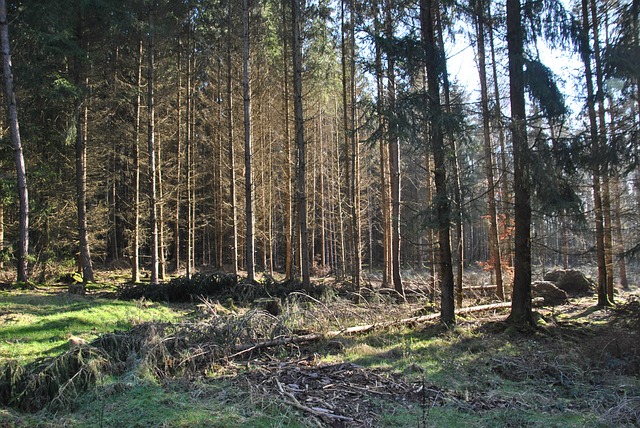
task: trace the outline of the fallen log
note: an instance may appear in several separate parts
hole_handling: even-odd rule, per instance
[[[369,324],[349,327],[339,330],[333,330],[323,333],[312,333],[296,336],[287,336],[252,344],[238,344],[231,349],[233,353],[227,357],[231,358],[256,350],[291,344],[300,344],[329,339],[352,334],[362,334],[376,329],[380,329],[409,324],[417,324],[435,320],[440,318],[440,312],[426,315],[406,318],[374,324]],[[489,304],[456,309],[456,315],[466,314],[476,312],[491,310],[502,309],[511,307],[511,302],[501,302],[499,303]],[[534,298],[531,303],[541,303],[543,298]]]

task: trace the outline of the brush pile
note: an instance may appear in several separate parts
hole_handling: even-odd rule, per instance
[[[197,273],[190,278],[184,277],[175,278],[165,284],[152,285],[144,283],[134,284],[125,284],[118,289],[117,298],[128,300],[145,298],[146,300],[172,302],[193,302],[203,296],[214,298],[220,301],[249,302],[262,298],[286,298],[290,293],[303,290],[300,282],[291,280],[279,282],[268,276],[260,283],[254,283],[239,281],[237,275],[221,272],[207,273]],[[327,286],[313,285],[310,290],[304,291],[317,299],[327,292]]]

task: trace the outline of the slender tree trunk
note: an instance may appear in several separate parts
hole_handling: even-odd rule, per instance
[[[77,106],[76,117],[76,129],[75,150],[76,182],[77,224],[78,229],[79,249],[79,264],[83,277],[83,284],[94,281],[88,238],[87,225],[86,196],[86,164],[87,142],[87,126],[89,93],[89,83],[85,68],[86,57],[76,57],[75,61],[74,80],[76,85],[83,93],[81,103]],[[85,53],[87,49],[87,44],[84,38],[84,32],[82,26],[82,16],[79,16],[80,22],[77,31],[77,37]]]
[[[159,274],[159,279],[164,281],[166,278],[165,253],[164,234],[164,193],[162,175],[162,154],[160,141],[157,145],[157,175],[158,197],[158,252]]]
[[[147,68],[147,91],[148,127],[148,137],[149,177],[149,199],[151,238],[151,269],[150,284],[154,285],[158,284],[158,231],[157,206],[157,188],[156,179],[157,175],[156,166],[155,133],[155,121],[154,88],[155,83],[154,76],[154,30],[153,16],[149,12],[149,33],[148,37]]]
[[[616,253],[620,255],[624,250],[624,239],[622,231],[622,222],[621,195],[622,191],[619,177],[616,177],[614,183],[614,205],[615,213],[614,217],[615,223],[616,247]],[[620,256],[619,264],[620,272],[620,284],[624,290],[629,290],[629,285],[627,275],[626,259],[624,256]]]
[[[502,279],[502,272],[501,259],[498,235],[496,199],[494,178],[493,173],[494,168],[493,163],[493,151],[491,139],[490,118],[490,114],[488,98],[488,89],[486,73],[485,34],[484,23],[484,1],[480,0],[476,3],[478,8],[475,16],[476,22],[478,67],[480,80],[482,113],[484,145],[485,168],[488,190],[487,194],[490,226],[489,235],[489,241],[492,266],[495,274],[496,284],[496,294],[500,300],[504,300],[504,291]]]
[[[592,22],[593,40],[593,49],[595,64],[596,83],[597,85],[596,92],[598,124],[598,144],[601,149],[605,150],[607,146],[607,129],[605,117],[605,100],[604,96],[605,92],[603,74],[603,69],[600,52],[599,22],[597,6],[595,0],[590,0],[590,5]],[[614,300],[614,284],[612,224],[611,213],[610,182],[609,176],[610,170],[608,163],[605,161],[602,171],[602,208],[604,228],[604,243],[606,274],[606,290],[608,299],[612,304]]]
[[[176,179],[175,200],[174,223],[174,257],[175,273],[179,272],[180,268],[180,259],[181,255],[180,248],[180,217],[182,193],[181,189],[182,181],[182,95],[182,60],[181,58],[182,44],[179,40],[178,45],[177,74],[177,98],[176,102],[177,106],[177,126],[176,133],[177,137],[176,146]]]
[[[186,59],[187,63],[186,76],[186,93],[185,97],[186,109],[185,117],[186,121],[186,129],[185,142],[186,158],[185,162],[187,203],[187,231],[186,262],[186,277],[190,279],[193,274],[194,256],[194,242],[193,207],[193,152],[192,117],[193,102],[192,85],[192,61],[193,51],[191,39],[191,25],[189,25],[187,39],[187,55]]]
[[[286,182],[285,215],[285,277],[288,281],[294,277],[294,269],[293,222],[293,195],[292,180],[293,176],[292,165],[290,126],[290,103],[289,77],[290,57],[288,21],[286,10],[288,0],[282,0],[283,45],[283,95],[284,109],[285,163],[284,169]]]
[[[510,90],[514,165],[515,227],[514,282],[510,321],[516,324],[532,326],[536,324],[533,319],[531,296],[531,244],[530,240],[531,218],[529,161],[530,157],[527,139],[523,66],[524,68],[523,35],[520,0],[507,0],[507,45],[508,49]]]
[[[463,220],[463,197],[461,189],[460,172],[460,167],[458,159],[458,155],[457,142],[454,134],[449,128],[450,155],[452,167],[452,179],[454,190],[456,238],[456,266],[457,274],[455,280],[455,285],[456,305],[462,308],[463,296],[463,282],[465,251]],[[440,65],[442,69],[442,83],[445,103],[444,108],[447,114],[451,115],[450,85],[448,76],[446,56],[445,57],[442,21],[440,15],[440,7],[436,5],[435,13],[438,42],[440,47]]]
[[[139,155],[140,149],[139,145],[141,130],[141,105],[142,83],[143,42],[141,39],[138,43],[137,62],[136,95],[134,110],[135,117],[134,120],[134,138],[133,157],[134,179],[133,187],[134,195],[133,205],[134,207],[134,221],[132,245],[132,258],[131,262],[132,276],[132,281],[134,284],[140,282],[140,275],[139,270],[140,262],[139,258],[140,222],[140,162]]]
[[[254,255],[254,223],[253,194],[252,149],[251,120],[251,100],[249,50],[249,0],[243,0],[243,95],[244,117],[244,137],[245,159],[245,198],[246,232],[245,241],[246,256],[245,265],[247,273],[247,281],[254,282],[255,278]]]
[[[391,250],[390,199],[387,173],[388,159],[388,150],[385,141],[387,126],[384,113],[384,97],[382,53],[379,43],[375,43],[375,60],[377,95],[377,104],[376,106],[379,123],[378,124],[380,136],[378,143],[379,149],[380,186],[381,202],[380,208],[382,216],[382,241],[383,259],[382,288],[388,288],[392,282],[391,277]],[[374,30],[376,35],[381,35],[381,25],[378,16],[380,11],[379,4],[379,0],[374,0]]]
[[[439,72],[441,59],[438,54],[438,44],[436,38],[436,25],[435,20],[439,4],[437,0],[420,0],[420,14],[422,41],[426,52],[426,70],[428,87],[427,98],[431,120],[431,143],[434,159],[434,178],[436,189],[436,214],[437,218],[441,289],[441,321],[445,324],[455,324],[454,280],[450,242],[450,204],[447,191],[446,159],[444,137],[441,121],[443,111],[440,99],[440,89]]]
[[[17,282],[28,282],[28,259],[27,259],[29,247],[29,211],[28,192],[24,160],[19,127],[16,99],[13,87],[13,79],[9,39],[7,15],[6,0],[0,0],[0,35],[2,43],[3,63],[6,96],[8,107],[11,135],[17,178],[17,187],[20,209],[19,232],[19,244],[17,254]]]
[[[304,133],[304,123],[302,91],[302,49],[300,0],[291,0],[293,29],[293,68],[294,72],[293,76],[294,86],[294,109],[296,136],[296,141],[298,164],[297,176],[298,186],[297,194],[298,214],[298,219],[300,234],[301,269],[304,289],[310,289],[310,267],[308,243],[307,228],[307,205],[306,182],[306,160],[307,156],[306,143]]]
[[[232,15],[232,0],[228,0],[228,14],[227,67],[227,112],[228,150],[230,198],[232,235],[231,240],[231,267],[233,275],[238,273],[238,221],[236,199],[236,183],[235,160],[233,117],[233,91],[232,68]]]
[[[494,125],[497,125],[498,133],[498,141],[500,149],[500,160],[501,174],[500,181],[501,185],[502,211],[504,217],[502,235],[505,237],[502,242],[505,249],[501,256],[506,260],[507,266],[513,266],[513,255],[511,238],[507,232],[512,223],[511,218],[511,204],[509,188],[506,146],[502,116],[502,110],[496,57],[495,52],[493,27],[494,29],[494,22],[491,11],[491,0],[487,4],[487,18],[491,24],[488,28],[492,67],[493,86],[494,108]]]
[[[593,77],[590,54],[589,29],[589,11],[588,0],[582,0],[581,4],[582,18],[582,29],[580,50],[585,69],[585,75],[587,90],[587,108],[589,119],[592,153],[594,160],[599,159],[600,155],[600,144],[598,134],[598,127],[596,119],[595,100],[595,95],[593,83]],[[593,170],[593,182],[594,208],[596,228],[596,251],[598,263],[598,306],[607,306],[611,305],[607,295],[607,275],[605,249],[604,234],[604,225],[600,176],[601,178],[601,169],[596,161],[594,161]]]
[[[400,155],[399,140],[396,120],[392,117],[390,122],[388,131],[389,137],[389,162],[391,201],[391,226],[392,230],[391,241],[392,269],[392,279],[394,288],[400,296],[404,297],[404,287],[402,281],[400,269],[401,270],[400,225],[401,186]],[[396,105],[396,91],[395,60],[392,53],[388,57],[387,77],[388,85],[387,92],[388,110],[392,116],[395,111]],[[394,36],[393,24],[392,19],[393,0],[387,0],[385,11],[385,18],[386,36],[390,41]]]

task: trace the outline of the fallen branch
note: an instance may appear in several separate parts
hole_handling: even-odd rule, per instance
[[[325,333],[313,333],[297,336],[288,336],[252,344],[238,344],[231,349],[233,353],[227,357],[232,358],[251,351],[290,344],[297,344],[308,343],[325,339],[331,339],[340,336],[365,333],[377,329],[383,329],[402,325],[423,323],[428,321],[432,321],[440,318],[440,313],[434,313],[432,314],[407,318],[375,324],[369,324],[349,327],[341,330],[332,330]],[[502,309],[511,307],[511,302],[502,302],[498,303],[462,308],[456,310],[456,315],[459,315],[482,311]],[[532,303],[539,303],[544,300],[541,298],[533,298]]]

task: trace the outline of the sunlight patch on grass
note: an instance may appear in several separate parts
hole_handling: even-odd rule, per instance
[[[111,300],[86,296],[71,295],[67,293],[44,293],[0,292],[0,363],[10,359],[16,359],[25,363],[44,356],[54,355],[66,350],[68,341],[72,335],[89,341],[101,334],[118,330],[125,330],[136,324],[148,321],[161,321],[170,322],[179,320],[184,315],[184,311],[156,303]]]

